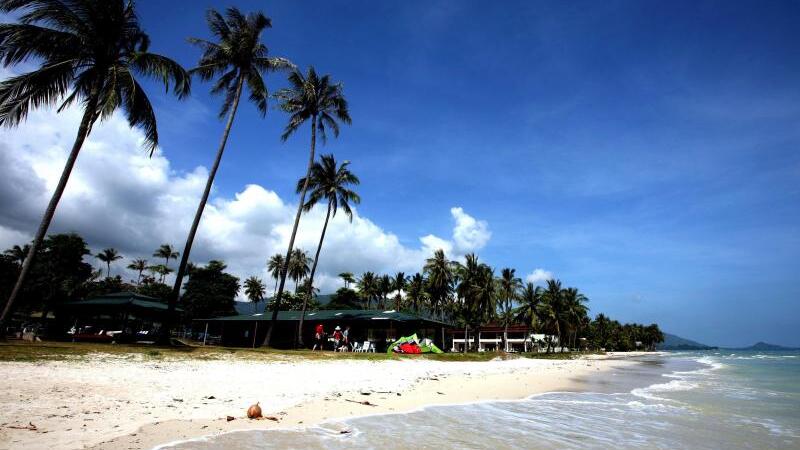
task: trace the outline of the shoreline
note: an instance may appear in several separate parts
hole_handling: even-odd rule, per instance
[[[581,390],[581,379],[635,362],[630,359],[639,353],[626,354],[590,355],[568,360],[518,358],[480,362],[447,362],[424,360],[358,361],[349,360],[313,361],[301,359],[266,363],[254,361],[162,361],[155,363],[104,361],[45,363],[4,363],[11,380],[0,391],[1,421],[0,442],[7,442],[10,448],[52,448],[131,449],[160,448],[179,442],[198,439],[236,431],[305,428],[371,415],[406,413],[433,406],[520,399],[547,392]],[[17,386],[34,382],[42,389],[28,401],[58,404],[71,396],[80,396],[80,401],[35,414],[23,405],[24,392],[15,400],[8,394]],[[259,400],[265,417],[276,419],[251,420],[246,418],[246,407]],[[36,431],[9,427],[29,424],[36,424]],[[127,387],[111,391],[107,388],[121,384]],[[60,383],[59,375],[67,379],[67,387]],[[76,385],[70,382],[70,375],[75,376]],[[108,378],[100,382],[103,372]]]

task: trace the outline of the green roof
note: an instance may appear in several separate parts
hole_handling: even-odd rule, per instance
[[[329,310],[307,311],[305,315],[305,320],[310,321],[353,320],[391,320],[402,322],[423,321],[436,323],[447,326],[452,326],[452,324],[437,319],[420,316],[410,313],[391,310],[386,311],[374,310],[358,310]],[[193,319],[199,321],[269,321],[272,317],[272,312],[265,313],[245,314],[205,319]],[[277,321],[300,321],[301,311],[279,311]]]
[[[168,305],[159,299],[131,292],[119,292],[89,299],[63,303],[61,306],[71,307],[94,306],[104,306],[108,307],[115,306],[122,306],[129,305],[147,309],[168,310]],[[180,307],[175,307],[176,311],[182,311]]]

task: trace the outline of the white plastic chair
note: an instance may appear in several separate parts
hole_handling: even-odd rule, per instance
[[[370,342],[368,341],[364,341],[359,351],[362,352],[368,352],[370,348]]]
[[[358,342],[357,342],[353,344],[352,352],[359,352],[362,350],[360,350],[361,348]]]
[[[375,353],[375,347],[370,341],[366,341],[364,344],[364,352],[371,352]]]

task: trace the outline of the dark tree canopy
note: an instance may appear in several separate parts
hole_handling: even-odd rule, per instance
[[[186,320],[197,318],[206,318],[236,314],[234,302],[240,288],[238,277],[225,273],[226,265],[220,261],[212,260],[205,266],[196,266],[189,274],[189,279],[184,285],[185,292],[182,298],[182,305],[186,313]]]

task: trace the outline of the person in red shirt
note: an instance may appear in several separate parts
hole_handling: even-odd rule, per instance
[[[312,346],[312,351],[316,350],[318,346],[321,351],[323,349],[324,329],[322,324],[318,324],[316,327],[315,332],[315,342],[313,348]]]
[[[343,337],[340,326],[336,326],[333,334],[334,344],[334,351],[338,351],[342,342],[343,338]]]

